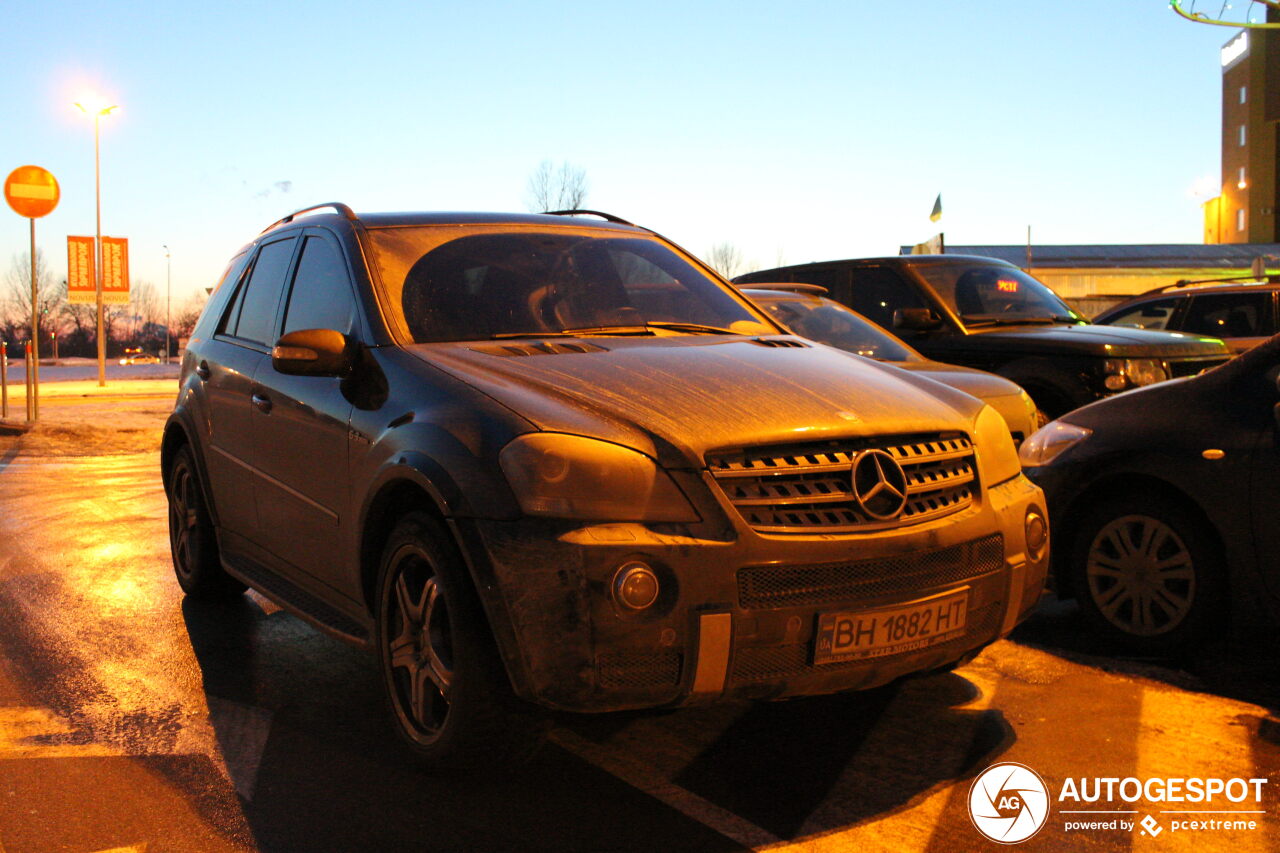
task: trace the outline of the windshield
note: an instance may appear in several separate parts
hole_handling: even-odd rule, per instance
[[[922,361],[922,357],[886,331],[846,307],[827,298],[812,296],[779,297],[754,294],[748,291],[749,295],[774,318],[801,336],[873,359],[885,361]]]
[[[1016,267],[984,264],[918,265],[914,270],[931,285],[948,305],[970,326],[984,323],[1053,322],[1076,323],[1084,320],[1045,285]]]
[[[551,335],[632,334],[776,334],[776,330],[722,286],[657,239],[588,228],[546,228],[506,225],[457,227],[424,226],[371,229],[370,236],[381,277],[398,320],[416,343]]]

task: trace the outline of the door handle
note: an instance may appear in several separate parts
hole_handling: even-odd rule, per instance
[[[252,403],[261,411],[265,414],[269,413],[271,411],[272,405],[270,398],[259,394],[252,394]]]
[[[200,361],[194,371],[201,380],[208,380],[211,374],[210,369],[206,361]]]

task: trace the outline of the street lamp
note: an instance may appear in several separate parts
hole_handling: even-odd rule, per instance
[[[170,363],[170,335],[171,313],[171,257],[169,248],[166,243],[163,247],[165,251],[166,263],[166,318],[165,355],[164,362],[166,365]]]
[[[105,348],[103,310],[103,260],[101,226],[99,135],[100,118],[118,108],[117,104],[106,106],[86,99],[86,103],[77,102],[73,105],[87,114],[92,114],[94,119],[95,187],[96,220],[95,263],[97,362],[99,387],[105,387]]]

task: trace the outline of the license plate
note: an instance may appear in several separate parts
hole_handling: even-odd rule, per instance
[[[814,658],[814,664],[831,663],[892,655],[922,649],[963,635],[967,616],[968,588],[910,603],[881,609],[847,613],[820,614]]]

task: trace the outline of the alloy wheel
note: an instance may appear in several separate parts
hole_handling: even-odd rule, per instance
[[[388,594],[387,615],[384,625],[387,654],[398,713],[421,737],[432,740],[442,731],[449,713],[454,680],[453,637],[446,598],[440,585],[438,576],[421,554],[405,554],[396,565],[396,575]]]
[[[180,463],[176,467],[171,484],[169,500],[169,529],[173,559],[177,571],[184,577],[190,577],[193,572],[193,562],[192,543],[193,533],[198,523],[198,517],[195,492],[196,484],[190,468]]]

